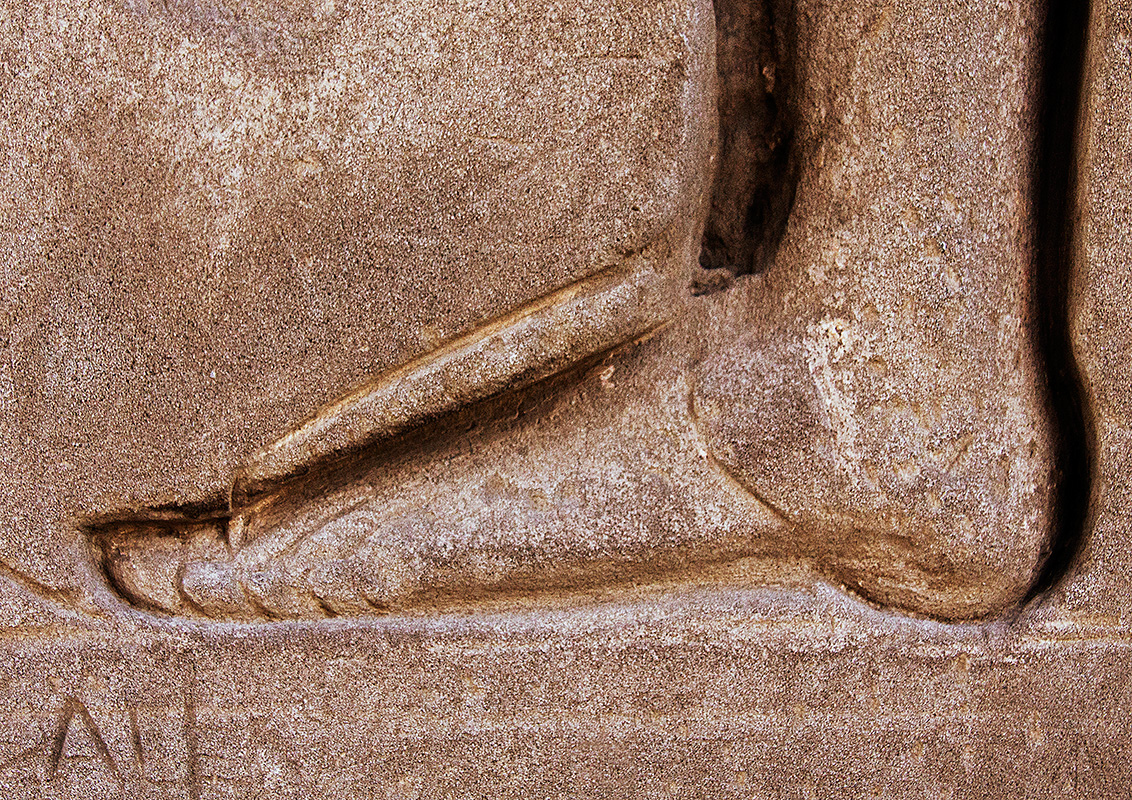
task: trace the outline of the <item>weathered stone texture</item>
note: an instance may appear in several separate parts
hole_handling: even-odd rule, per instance
[[[1046,553],[1049,533],[1050,434],[1033,324],[1034,238],[1030,174],[1036,136],[1040,27],[1038,3],[797,3],[795,96],[800,172],[794,209],[776,260],[763,280],[728,292],[726,302],[750,304],[730,321],[739,341],[708,356],[699,381],[698,414],[721,461],[739,480],[790,519],[835,577],[880,602],[954,618],[978,616],[1016,603],[1026,594]]]
[[[1075,239],[1075,262],[1069,319],[1075,354],[1087,389],[1094,442],[1092,514],[1078,559],[1049,612],[1051,622],[1063,625],[1085,624],[1126,629],[1130,622],[1132,543],[1129,526],[1132,497],[1132,364],[1132,321],[1127,308],[1132,285],[1132,110],[1132,5],[1116,0],[1094,3],[1090,34],[1086,97],[1081,127]]]
[[[17,646],[4,641],[5,681],[16,699],[7,707],[1,780],[33,797],[101,798],[578,797],[822,798],[835,797],[1121,798],[1130,783],[1128,641],[1035,638],[1000,626],[931,626],[866,610],[830,590],[796,593],[763,591],[701,592],[523,617],[508,615],[274,629],[250,635],[237,629],[63,635],[45,631]],[[107,748],[101,751],[78,714],[65,724],[68,698],[86,708]],[[62,756],[53,755],[61,730],[65,735]]]
[[[10,466],[2,497],[4,553],[43,583],[74,589],[73,520],[147,505],[214,503],[226,496],[239,463],[369,376],[406,361],[495,316],[617,262],[693,212],[712,137],[712,19],[708,2],[581,4],[432,3],[406,1],[343,4],[117,3],[7,4],[4,13],[4,241],[4,433]]]
[[[1055,15],[1039,0],[718,0],[531,0],[62,1],[0,8],[0,253],[0,786],[13,798],[663,797],[1126,798],[1132,790],[1131,582],[1132,325],[1125,310],[1132,250],[1132,6],[1092,0],[1079,141],[1058,150],[1047,126]],[[1055,186],[1043,158],[1077,169],[1072,216],[1043,231]],[[1093,475],[1067,477],[1066,436],[1083,436]],[[1065,513],[1067,491],[1092,479],[1087,521]],[[1062,419],[1061,391],[1083,398],[1084,431]],[[1080,375],[1049,360],[1053,342],[1071,346]],[[1049,289],[1043,246],[1069,282]]]

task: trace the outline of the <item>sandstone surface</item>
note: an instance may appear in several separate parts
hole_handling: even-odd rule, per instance
[[[801,530],[809,548],[841,579],[878,601],[954,618],[984,615],[1017,603],[1026,595],[1049,550],[1052,454],[1044,375],[1035,337],[1035,234],[1030,167],[1035,156],[1041,50],[1039,4],[932,3],[913,4],[797,3],[792,25],[796,85],[783,92],[794,117],[798,180],[792,211],[774,262],[759,281],[736,286],[725,302],[748,307],[725,311],[737,342],[720,341],[701,367],[696,403],[707,437],[726,469]]]
[[[1128,312],[1128,291],[1132,284],[1129,258],[1132,254],[1132,180],[1127,169],[1132,153],[1132,7],[1127,2],[1095,3],[1089,37],[1087,88],[1080,128],[1079,177],[1073,221],[1073,267],[1068,315],[1075,358],[1086,391],[1084,400],[1091,436],[1091,493],[1088,505],[1089,518],[1067,579],[1047,611],[1049,625],[1123,628],[1129,624],[1130,588],[1127,565],[1132,562],[1132,544],[1127,523],[1132,422],[1132,379],[1126,354],[1132,342],[1132,324]]]
[[[236,468],[250,455],[364,380],[641,250],[690,213],[712,137],[711,12],[707,3],[525,4],[521,12],[504,3],[235,4],[219,3],[87,3],[6,6],[3,39],[6,65],[4,219],[5,434],[11,461],[4,495],[6,556],[44,585],[74,591],[76,554],[70,544],[77,523],[146,508],[214,506],[228,497]]]
[[[253,0],[4,3],[0,29],[4,271],[0,275],[0,688],[0,786],[16,798],[661,797],[1125,798],[1132,785],[1129,475],[1128,266],[1132,257],[1132,8],[1123,0],[866,0],[531,0]]]

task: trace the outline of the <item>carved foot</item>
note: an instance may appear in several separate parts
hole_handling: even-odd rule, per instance
[[[323,474],[264,499],[229,522],[226,532],[214,525],[201,535],[207,545],[186,546],[183,533],[172,529],[104,534],[100,541],[113,587],[133,605],[174,615],[244,622],[425,611],[619,589],[661,581],[695,580],[698,572],[749,557],[764,559],[789,551],[788,531],[778,517],[737,488],[712,466],[688,414],[687,387],[669,363],[638,368],[643,351],[666,354],[671,343],[655,340],[624,351],[568,382],[567,388],[531,399],[528,413],[500,413],[452,436],[437,436],[398,455],[354,464],[336,484]]]

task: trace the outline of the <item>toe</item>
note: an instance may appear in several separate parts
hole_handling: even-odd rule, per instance
[[[197,561],[186,565],[181,581],[181,591],[190,606],[206,616],[216,618],[254,618],[260,616],[249,606],[237,576],[235,565],[229,562]]]

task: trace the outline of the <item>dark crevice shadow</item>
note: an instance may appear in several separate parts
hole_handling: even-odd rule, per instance
[[[1083,545],[1089,525],[1090,501],[1095,472],[1096,444],[1088,394],[1073,351],[1069,327],[1069,308],[1074,264],[1075,198],[1078,176],[1078,140],[1084,96],[1085,64],[1091,3],[1087,0],[1049,0],[1046,20],[1038,138],[1031,176],[1037,226],[1034,291],[1038,351],[1045,364],[1054,442],[1054,504],[1049,555],[1027,597],[1027,602],[1055,587],[1071,570]]]
[[[702,270],[692,282],[692,294],[701,295],[727,288],[735,277],[764,272],[772,263],[785,231],[794,201],[800,163],[795,145],[793,0],[715,0],[717,47],[719,146],[710,208],[704,231],[699,263]]]

